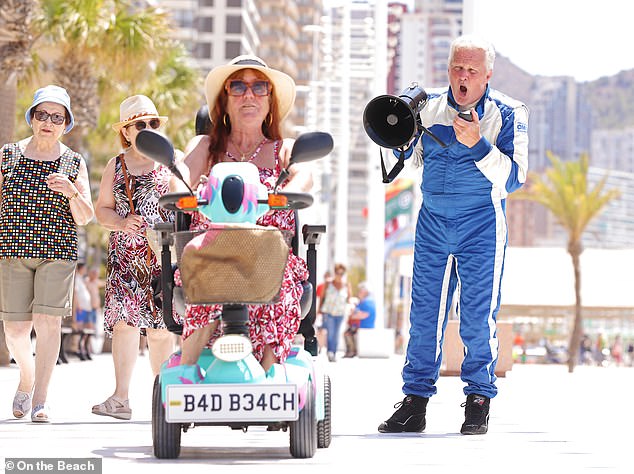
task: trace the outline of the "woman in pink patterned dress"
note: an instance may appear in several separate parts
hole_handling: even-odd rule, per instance
[[[261,181],[269,190],[273,189],[276,180],[287,161],[282,149],[281,122],[289,113],[295,98],[295,83],[288,75],[270,68],[259,58],[252,56],[239,56],[226,65],[215,68],[209,73],[205,84],[206,96],[211,118],[212,128],[209,134],[196,136],[188,146],[181,171],[191,185],[196,186],[201,177],[208,175],[213,164],[225,161],[252,162],[258,167]],[[308,279],[307,263],[291,253],[288,259],[278,302],[274,304],[249,306],[249,328],[255,356],[266,371],[276,362],[283,362],[287,357],[300,323],[300,300],[303,290],[301,282]],[[221,305],[207,306],[189,306],[184,324],[181,365],[186,366],[183,372],[195,380],[200,373],[196,363],[203,348],[210,345],[220,333],[219,318],[222,309]],[[295,219],[293,210],[270,211],[259,219],[258,224],[278,227],[289,237],[295,232]],[[307,168],[298,165],[291,167],[290,178],[281,185],[285,191],[306,192],[312,187],[312,175]],[[192,227],[205,227],[205,218],[195,213]]]
[[[155,106],[147,96],[135,95],[124,100],[120,107],[120,121],[112,126],[117,133],[125,151],[109,161],[103,173],[96,209],[96,215],[100,223],[110,231],[104,309],[104,331],[113,338],[112,351],[115,370],[115,391],[106,401],[93,407],[92,413],[123,419],[130,419],[131,413],[128,397],[130,383],[138,352],[141,331],[147,334],[150,362],[155,376],[159,371],[160,365],[173,352],[174,336],[166,329],[163,319],[161,306],[154,303],[151,281],[152,277],[160,275],[160,259],[149,248],[146,232],[147,228],[171,219],[170,214],[158,205],[158,198],[169,190],[170,171],[138,152],[135,143],[136,134],[145,128],[157,129],[167,121],[167,117],[159,116]]]

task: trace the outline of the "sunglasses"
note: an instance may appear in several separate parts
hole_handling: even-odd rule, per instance
[[[241,96],[246,95],[247,89],[251,89],[252,93],[256,96],[266,96],[270,94],[270,82],[265,80],[258,80],[250,83],[240,80],[231,80],[225,87],[225,88],[229,96]]]
[[[52,123],[56,125],[62,125],[65,121],[65,115],[60,114],[56,113],[50,114],[43,110],[35,110],[34,114],[34,118],[41,122],[45,122],[50,117]]]
[[[126,128],[133,126],[135,127],[137,131],[145,130],[148,126],[153,129],[158,129],[161,125],[161,121],[158,119],[152,119],[148,122],[142,121],[137,121],[131,124],[127,124]]]

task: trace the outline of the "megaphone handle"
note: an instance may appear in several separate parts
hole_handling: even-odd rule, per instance
[[[428,134],[431,138],[444,148],[448,146],[434,134],[428,129],[423,126],[423,125],[419,123],[419,127],[421,128],[423,132]]]
[[[401,150],[397,161],[388,174],[387,170],[386,170],[381,149],[379,148],[380,157],[381,161],[381,167],[383,180],[381,181],[384,183],[391,183],[397,175],[401,172],[404,167],[404,160],[405,154],[403,150]]]

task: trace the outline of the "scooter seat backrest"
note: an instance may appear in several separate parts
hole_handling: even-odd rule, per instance
[[[303,293],[300,300],[301,319],[304,319],[308,314],[311,308],[313,299],[313,285],[308,281],[303,281],[302,283],[303,289]]]

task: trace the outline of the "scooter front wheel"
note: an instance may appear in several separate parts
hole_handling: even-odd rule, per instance
[[[162,401],[160,376],[156,375],[153,389],[152,410],[152,423],[153,451],[156,458],[163,459],[175,459],[180,455],[181,441],[181,424],[167,423],[165,416],[165,409]]]

